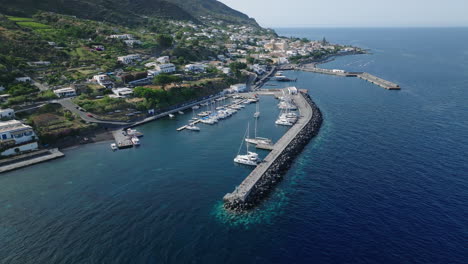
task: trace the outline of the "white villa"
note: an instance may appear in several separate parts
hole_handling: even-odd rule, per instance
[[[0,121],[0,146],[2,150],[0,154],[2,156],[8,156],[18,154],[22,152],[36,150],[38,150],[37,137],[31,126],[25,125],[17,120],[11,120],[9,121]]]
[[[69,88],[65,88],[57,89],[53,91],[57,96],[61,98],[65,97],[69,97],[76,96],[76,90],[74,88],[68,87]]]
[[[157,69],[162,73],[171,73],[176,71],[176,69],[175,65],[171,63],[169,63],[165,64],[157,65],[156,68]]]
[[[111,91],[118,97],[128,97],[132,95],[133,94],[133,90],[129,88],[115,88]]]
[[[9,108],[5,109],[0,109],[0,118],[13,118],[15,115],[15,111],[13,109]]]
[[[135,60],[139,60],[141,58],[140,55],[136,54],[130,54],[132,55],[121,56],[117,58],[118,61],[124,64],[129,64],[135,61]]]
[[[93,76],[93,81],[97,82],[100,85],[107,88],[112,86],[113,84],[111,80],[107,75],[103,74],[99,75],[97,75]]]
[[[206,68],[206,65],[200,64],[189,64],[185,66],[185,71],[198,72],[204,72]]]

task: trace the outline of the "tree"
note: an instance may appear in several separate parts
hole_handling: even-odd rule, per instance
[[[165,86],[171,83],[181,82],[179,81],[181,81],[179,77],[171,75],[165,74],[159,74],[154,78],[153,83],[157,85],[161,85],[163,88],[163,90]]]
[[[171,47],[173,43],[173,39],[170,35],[162,34],[158,34],[156,37],[156,42],[163,48],[167,48]]]

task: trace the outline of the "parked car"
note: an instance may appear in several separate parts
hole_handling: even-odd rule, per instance
[[[93,115],[88,113],[88,114],[85,115],[92,118],[95,117]]]

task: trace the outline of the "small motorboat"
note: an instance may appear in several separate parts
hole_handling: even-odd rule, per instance
[[[197,126],[193,125],[189,125],[185,128],[192,131],[200,131],[200,128]]]
[[[115,143],[111,143],[113,144],[110,144],[111,149],[114,151],[118,150],[117,144]]]
[[[175,117],[175,115],[171,114],[167,115],[170,117],[168,118],[172,118],[171,119]]]
[[[132,142],[134,146],[139,146],[140,144],[140,140],[136,137],[135,136],[131,138],[131,142]]]

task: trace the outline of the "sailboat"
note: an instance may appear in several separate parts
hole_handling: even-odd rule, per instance
[[[261,161],[257,153],[249,151],[249,144],[246,144],[246,151],[247,153],[243,155],[240,154],[244,140],[247,136],[248,139],[249,129],[249,124],[248,124],[246,132],[243,139],[242,138],[241,144],[239,148],[238,155],[234,158],[234,162],[245,165],[253,166],[257,166],[257,164]]]
[[[258,144],[271,145],[272,143],[271,139],[261,137],[257,137],[257,129],[258,117],[256,117],[255,120],[254,137],[255,138],[252,138],[246,137],[245,140],[247,143],[258,145]]]
[[[256,105],[256,112],[254,114],[254,118],[258,118],[260,115],[259,106],[259,102],[257,102]]]
[[[192,118],[189,123],[186,127],[187,130],[196,131],[200,131],[200,128],[199,127],[195,125],[195,122],[199,119],[195,117],[195,109],[192,109],[193,113],[192,114]]]

